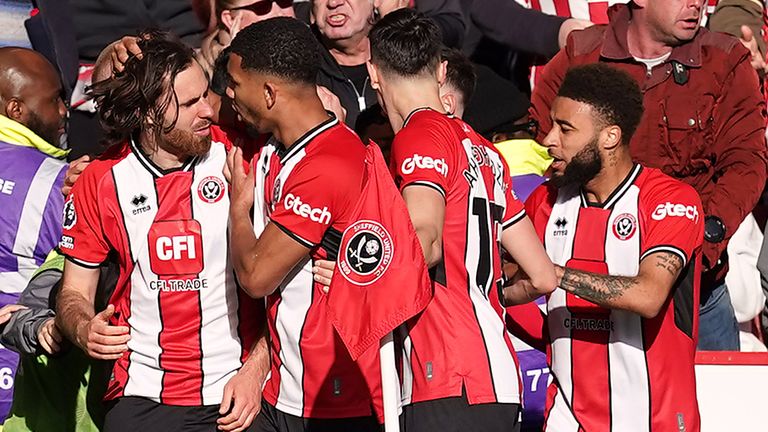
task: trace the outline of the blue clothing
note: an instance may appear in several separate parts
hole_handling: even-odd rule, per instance
[[[740,351],[739,328],[726,284],[724,283],[713,289],[708,298],[702,301],[699,313],[699,331],[698,350],[707,351]]]

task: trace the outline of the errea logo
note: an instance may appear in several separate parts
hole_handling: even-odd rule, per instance
[[[416,168],[423,169],[433,169],[445,177],[448,175],[448,166],[444,159],[435,159],[431,157],[414,154],[413,156],[404,160],[401,166],[401,170],[403,174],[412,174]]]
[[[651,215],[652,219],[660,221],[668,216],[673,217],[685,217],[697,223],[699,216],[697,206],[688,206],[681,204],[675,204],[668,202],[664,204],[659,204]]]
[[[301,197],[289,193],[285,196],[284,203],[286,209],[291,210],[296,214],[300,216],[322,224],[329,225],[331,221],[331,214],[327,207],[319,208],[313,208],[308,204],[302,201]]]

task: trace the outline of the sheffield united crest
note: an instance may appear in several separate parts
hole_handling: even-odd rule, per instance
[[[355,285],[366,286],[378,280],[387,270],[392,260],[394,249],[391,235],[387,231],[380,223],[368,220],[360,220],[349,226],[343,233],[338,258],[338,268],[343,277]]]

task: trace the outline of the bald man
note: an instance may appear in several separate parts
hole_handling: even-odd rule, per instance
[[[58,73],[42,55],[28,49],[7,47],[0,49],[0,158],[3,162],[0,166],[0,305],[12,301],[23,290],[32,274],[56,245],[61,234],[61,217],[64,202],[60,192],[66,165],[62,160],[67,153],[57,146],[65,130],[66,108],[61,98],[61,86]]]

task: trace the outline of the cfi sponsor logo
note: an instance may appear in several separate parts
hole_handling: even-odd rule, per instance
[[[422,156],[418,154],[414,154],[413,156],[404,160],[401,166],[401,172],[406,175],[413,173],[416,168],[423,169],[432,169],[445,177],[448,175],[448,166],[444,159],[434,159],[428,156]]]
[[[369,220],[360,220],[349,226],[342,235],[338,260],[338,268],[343,277],[351,283],[360,286],[366,286],[381,278],[387,270],[392,261],[394,250],[392,238],[386,229],[378,222]]]
[[[200,181],[198,188],[198,196],[203,201],[211,204],[220,201],[224,194],[225,190],[224,182],[219,178],[215,176],[207,176]]]
[[[73,228],[77,221],[77,218],[74,201],[74,195],[70,194],[69,199],[65,202],[63,210],[63,228],[67,230]]]
[[[614,221],[613,226],[613,232],[614,236],[623,241],[629,239],[633,236],[636,231],[637,227],[637,222],[635,216],[629,213],[623,213],[618,216]]]
[[[660,221],[668,217],[685,217],[695,222],[698,222],[699,216],[697,206],[693,206],[681,204],[675,204],[668,202],[658,205],[650,217],[655,220]]]
[[[327,225],[331,223],[331,214],[327,207],[319,208],[314,208],[308,204],[302,201],[301,197],[288,193],[285,197],[284,202],[285,208],[292,211],[299,216],[309,219],[312,221]]]

